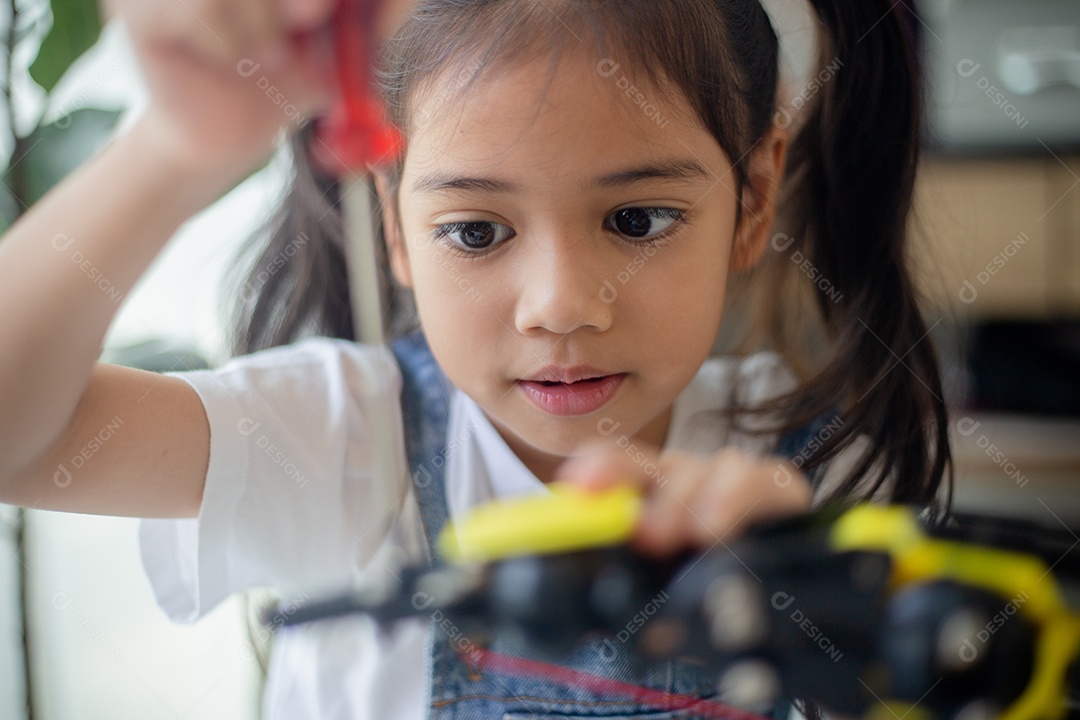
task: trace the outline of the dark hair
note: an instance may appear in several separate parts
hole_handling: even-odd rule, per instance
[[[812,310],[824,337],[821,360],[796,391],[762,407],[740,409],[781,419],[772,430],[790,431],[836,413],[839,419],[799,458],[801,467],[812,472],[862,436],[867,448],[833,495],[839,498],[867,497],[889,482],[888,495],[895,502],[933,506],[947,470],[951,497],[951,464],[946,413],[936,357],[907,270],[907,227],[922,131],[921,84],[909,10],[893,0],[810,0],[824,26],[820,64],[840,67],[834,75],[816,84],[810,113],[791,147],[777,228],[785,233],[784,252],[771,252],[755,276],[761,294],[753,305],[756,348],[768,344],[795,359],[798,346],[794,311],[781,289],[809,285],[807,276],[789,259],[796,250],[830,286],[830,295],[816,291]],[[778,77],[777,36],[759,0],[606,0],[535,3],[522,0],[420,0],[400,32],[385,45],[377,72],[390,119],[407,134],[415,121],[410,106],[430,82],[449,77],[463,88],[504,63],[552,55],[554,69],[559,53],[585,36],[597,45],[597,61],[608,57],[651,81],[659,91],[680,92],[732,161],[741,186],[751,193],[746,168],[754,146],[774,122]],[[295,170],[289,195],[255,264],[238,324],[234,350],[244,354],[314,334],[353,339],[335,182],[309,167],[302,134],[294,143]],[[400,294],[388,299],[396,327],[405,327],[408,308]],[[283,264],[278,261],[302,232],[307,239]],[[389,173],[394,197],[401,166]]]

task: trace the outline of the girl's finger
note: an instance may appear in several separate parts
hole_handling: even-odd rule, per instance
[[[673,499],[660,500],[661,508],[656,504],[663,491],[661,487],[669,484],[672,480],[659,472],[661,464],[654,451],[627,444],[624,448],[607,440],[592,440],[580,446],[573,456],[562,464],[556,474],[555,481],[574,485],[592,492],[601,492],[618,487],[633,487],[641,490],[647,497],[632,540],[633,546],[643,553],[662,556],[675,544],[671,521],[662,519],[676,516]],[[680,493],[689,497],[693,492],[693,481],[684,474],[679,476]]]
[[[339,1],[345,0],[276,0],[276,5],[283,22],[290,30],[299,31],[311,30],[321,26],[328,22]],[[359,2],[369,2],[372,0],[351,0]]]
[[[707,459],[674,452],[664,453],[660,460],[662,479],[646,500],[635,543],[640,550],[649,554],[664,555],[673,553],[685,547],[690,539],[696,536],[696,528],[704,528],[706,519],[700,518],[692,507],[694,500],[709,477],[709,463]]]
[[[708,547],[731,536],[741,528],[743,517],[754,511],[757,506],[765,501],[751,471],[751,463],[746,456],[736,450],[725,450],[714,455],[707,473],[708,479],[692,502],[703,521],[693,528],[692,540],[695,545]]]
[[[278,57],[284,59],[285,43],[284,27],[279,9],[265,0],[232,0],[229,20],[234,29],[233,34],[239,50],[248,51],[266,58]]]
[[[630,442],[617,444],[604,440],[594,440],[581,446],[575,456],[560,467],[556,479],[594,491],[629,486],[642,489],[646,499],[633,543],[641,552],[659,556],[669,554],[687,545],[692,536],[689,530],[690,524],[701,524],[688,507],[708,475],[709,459],[672,452],[661,454],[651,447]]]
[[[736,536],[755,523],[803,513],[811,508],[812,490],[800,472],[789,463],[775,459],[759,459],[747,457],[736,452],[726,452],[718,455],[710,468],[708,481],[702,484],[698,495],[693,501],[696,511],[706,522],[694,526],[694,545],[709,547],[719,539],[725,541]]]
[[[388,37],[399,27],[415,0],[276,0],[276,7],[286,27],[293,31],[310,31],[328,23],[340,2],[349,1],[358,3],[363,2],[375,5],[375,24],[374,31],[381,37]]]
[[[389,37],[397,31],[406,18],[415,0],[382,0],[379,11],[378,24],[376,30],[381,37]]]
[[[646,499],[633,543],[637,549],[647,554],[662,556],[690,547],[708,549],[720,542],[731,541],[753,523],[806,512],[811,507],[812,490],[802,474],[792,464],[776,459],[758,459],[731,448],[706,458],[675,452],[657,453],[654,449],[629,443],[614,446],[611,441],[594,441],[582,446],[576,455],[561,466],[555,479],[594,491],[629,485],[645,491]]]
[[[599,491],[628,485],[646,490],[659,479],[659,464],[654,449],[628,444],[622,448],[613,441],[594,439],[580,445],[573,456],[560,465],[555,478],[562,482],[568,482],[592,491]]]
[[[139,41],[173,46],[215,65],[232,66],[241,56],[270,55],[275,48],[280,49],[285,41],[284,28],[278,8],[266,0],[188,0],[176,3],[149,1],[141,3],[128,0],[114,0],[109,9],[123,14],[129,25],[133,37]]]
[[[146,31],[146,36],[193,52],[195,56],[210,62],[212,66],[220,65],[224,66],[232,62],[242,46],[236,35],[236,24],[231,18],[233,11],[229,4],[210,0],[186,0],[163,9],[160,15]]]

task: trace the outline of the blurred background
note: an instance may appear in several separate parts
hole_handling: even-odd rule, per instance
[[[1050,0],[1015,3],[1002,0],[923,0],[917,4],[922,20],[919,28],[925,65],[931,143],[919,183],[914,232],[919,241],[913,255],[925,300],[925,312],[945,363],[946,394],[953,409],[953,446],[958,472],[958,505],[962,508],[1030,517],[1058,526],[1062,520],[1080,528],[1080,499],[1073,486],[1080,474],[1080,177],[1080,3]]]
[[[1032,518],[1050,526],[1080,528],[1080,245],[1080,4],[1072,0],[922,0],[917,28],[926,69],[930,143],[918,186],[913,258],[925,301],[924,310],[944,363],[957,473],[957,505],[960,509]],[[0,507],[0,720],[52,720],[87,720],[110,717],[173,718],[257,718],[264,649],[250,642],[247,598],[231,599],[194,626],[172,626],[157,609],[138,562],[135,521]],[[8,159],[0,210],[9,219],[137,113],[144,101],[134,60],[119,27],[107,24],[99,40],[91,3],[54,0],[55,25],[47,2],[26,0],[0,9],[5,46],[8,128],[2,147]],[[107,340],[106,359],[161,370],[217,365],[228,357],[224,324],[236,295],[224,281],[242,243],[268,215],[285,181],[284,164],[276,160],[184,227],[124,304]],[[771,0],[767,4],[784,36],[785,106],[795,114],[837,70],[812,69],[816,28],[801,0]],[[41,51],[61,56],[55,67],[26,72]]]

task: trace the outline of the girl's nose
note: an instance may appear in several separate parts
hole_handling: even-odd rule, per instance
[[[590,255],[592,243],[589,239],[581,239],[574,243],[545,244],[530,254],[521,270],[515,321],[517,332],[528,334],[541,330],[557,334],[567,334],[582,327],[603,332],[611,327],[613,312],[612,302],[604,300],[604,277],[597,271]]]

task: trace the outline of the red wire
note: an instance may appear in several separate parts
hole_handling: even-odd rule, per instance
[[[691,696],[656,690],[595,675],[549,663],[517,657],[479,648],[479,665],[496,672],[523,677],[540,677],[564,685],[586,689],[600,694],[624,695],[636,702],[658,707],[667,710],[688,710],[698,716],[723,720],[769,720],[763,716],[719,703]]]

